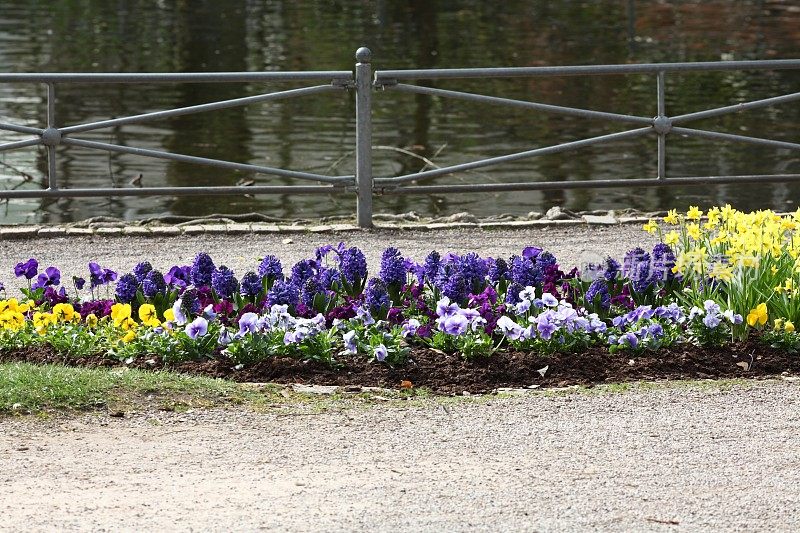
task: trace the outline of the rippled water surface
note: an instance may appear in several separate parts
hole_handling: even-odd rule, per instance
[[[800,7],[789,1],[634,2],[630,1],[410,1],[101,0],[0,0],[0,72],[172,72],[353,69],[353,51],[362,44],[371,47],[376,69],[551,65],[792,58],[800,57]],[[89,132],[80,138],[325,174],[353,173],[354,107],[352,95],[345,91]],[[449,165],[622,130],[620,125],[508,108],[388,92],[374,94],[375,175],[388,176],[421,170],[427,157],[437,165]],[[376,212],[415,211],[426,216],[468,211],[478,214],[525,213],[558,205],[577,210],[633,207],[648,210],[727,201],[743,209],[766,207],[794,209],[800,185],[729,186],[712,188],[622,189],[394,197],[376,198]],[[97,215],[136,218],[165,214],[195,215],[258,212],[287,218],[353,214],[353,197],[260,196],[256,197],[15,200],[0,204],[0,222],[69,221]],[[296,83],[261,84],[60,85],[56,119],[61,126],[302,86]],[[643,116],[656,115],[654,76],[622,76],[436,81],[436,87]],[[439,179],[439,183],[546,181],[653,177],[656,169],[656,139],[648,137],[568,153],[523,160]],[[233,185],[249,179],[259,184],[297,184],[289,180],[166,161],[59,146],[58,169],[63,187],[127,186],[141,172],[144,186]],[[667,79],[667,113],[676,114],[800,91],[800,71],[670,74]],[[800,152],[674,137],[669,137],[667,172],[672,176],[800,172]],[[691,124],[716,130],[799,142],[800,107],[795,103]],[[0,84],[0,121],[36,126],[44,122],[46,107],[44,86]],[[0,188],[32,188],[42,181],[48,163],[41,147],[0,153]],[[0,143],[24,139],[23,135],[0,131]]]

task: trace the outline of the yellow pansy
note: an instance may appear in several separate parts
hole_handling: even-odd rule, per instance
[[[114,322],[115,326],[120,326],[122,322],[131,317],[132,310],[130,304],[125,304],[117,303],[112,306],[111,311],[111,317]]]
[[[86,316],[85,321],[86,325],[90,328],[93,329],[97,327],[98,323],[98,317],[93,313],[91,313]]]
[[[0,314],[0,328],[16,331],[22,328],[25,323],[25,316],[20,312],[16,310],[7,309]]]
[[[163,313],[165,321],[174,322],[175,318],[173,310],[170,308],[166,310]]]
[[[144,304],[139,308],[138,313],[139,317],[142,324],[152,327],[156,327],[161,324],[157,317],[157,313],[155,307],[151,304]]]
[[[129,330],[121,339],[123,342],[128,343],[135,339],[136,334],[133,330]]]
[[[135,330],[137,326],[136,321],[130,317],[126,317],[119,322],[118,326],[125,330]]]
[[[795,327],[793,323],[793,322],[787,320],[785,323],[784,328],[785,331],[790,333],[795,331]]]
[[[761,303],[755,308],[751,310],[747,317],[747,322],[749,326],[753,327],[757,325],[763,326],[767,322],[768,316],[767,308],[766,303]]]
[[[59,321],[66,322],[70,322],[74,320],[77,314],[74,310],[73,306],[68,303],[57,303],[53,308],[53,314],[55,318]]]
[[[783,319],[778,318],[774,320],[773,328],[776,332],[777,331],[781,330],[783,326]]]

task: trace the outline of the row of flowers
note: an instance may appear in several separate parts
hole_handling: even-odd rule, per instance
[[[649,251],[635,247],[619,262],[612,258],[563,272],[553,254],[531,245],[510,258],[483,258],[474,253],[461,255],[432,252],[420,263],[405,257],[395,247],[384,250],[377,274],[370,277],[364,252],[344,244],[321,246],[309,257],[285,269],[279,258],[269,255],[240,277],[202,252],[188,265],[177,265],[161,272],[145,261],[123,274],[90,262],[87,280],[74,276],[67,287],[57,266],[41,269],[35,258],[15,265],[14,274],[25,283],[16,296],[0,284],[6,298],[0,301],[0,348],[20,348],[43,343],[75,356],[103,353],[123,361],[145,354],[155,354],[170,362],[221,356],[243,366],[273,356],[289,356],[332,363],[346,354],[360,354],[390,364],[401,364],[415,345],[470,357],[487,357],[500,348],[538,352],[578,352],[597,345],[634,354],[682,343],[717,346],[745,338],[755,330],[762,341],[794,351],[800,344],[794,325],[800,316],[797,292],[800,270],[800,212],[783,217],[769,211],[742,213],[727,206],[703,212],[693,206],[685,215],[672,211],[662,220],[649,220],[643,230],[660,236],[661,242]]]

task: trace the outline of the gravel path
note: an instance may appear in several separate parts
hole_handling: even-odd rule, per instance
[[[35,256],[42,266],[56,265],[67,275],[87,275],[87,263],[93,259],[106,267],[128,271],[141,260],[150,260],[156,268],[166,269],[175,264],[190,264],[198,251],[206,251],[220,264],[226,264],[239,275],[256,268],[260,258],[267,254],[276,254],[287,268],[300,259],[310,257],[318,246],[342,241],[363,248],[372,269],[377,269],[381,252],[388,246],[396,246],[407,256],[422,260],[431,249],[463,253],[474,251],[484,256],[507,256],[520,253],[524,246],[537,245],[554,252],[563,266],[576,266],[587,261],[596,262],[608,253],[620,259],[630,248],[655,243],[654,239],[641,230],[640,224],[608,226],[540,226],[521,229],[493,229],[463,228],[432,231],[402,230],[380,230],[337,233],[284,233],[237,235],[206,234],[176,237],[88,236],[33,238],[21,240],[0,240],[0,281],[13,287],[13,268],[16,263]]]
[[[800,527],[800,462],[797,436],[800,429],[800,387],[797,383],[761,382],[729,389],[695,386],[615,394],[534,395],[485,403],[430,404],[420,407],[375,407],[314,415],[284,416],[239,410],[140,414],[122,420],[95,414],[67,420],[0,419],[0,530],[227,531],[630,531],[797,531]]]

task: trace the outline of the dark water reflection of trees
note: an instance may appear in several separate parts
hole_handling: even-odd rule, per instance
[[[172,71],[352,69],[352,52],[363,43],[373,49],[376,68],[508,66],[782,58],[797,57],[800,46],[800,15],[790,1],[645,2],[600,0],[594,2],[439,0],[379,1],[147,0],[0,0],[0,71]],[[201,156],[334,174],[352,172],[353,102],[345,92],[214,112],[83,134],[85,138]],[[388,92],[376,94],[374,145],[406,149],[444,166],[620,130],[600,122]],[[378,198],[376,209],[437,214],[466,210],[481,214],[542,210],[555,204],[574,209],[623,208],[662,209],[694,202],[705,204],[729,201],[743,208],[766,207],[791,208],[800,188],[784,185],[690,189],[608,190]],[[285,217],[348,214],[354,210],[351,198],[280,197],[21,201],[9,203],[4,221],[76,219],[102,214],[132,218],[165,213],[190,214],[261,212]],[[645,116],[655,115],[655,80],[644,76],[485,80],[430,81],[433,86]],[[291,84],[173,84],[152,86],[118,85],[60,87],[58,123],[68,124],[231,98],[295,86]],[[655,171],[655,140],[649,138],[518,162],[442,179],[442,183],[652,177]],[[59,168],[64,186],[125,186],[141,172],[145,186],[228,185],[251,179],[260,184],[292,184],[291,180],[63,147],[59,149]],[[668,77],[668,113],[674,114],[800,91],[800,72],[735,72]],[[676,175],[800,172],[798,152],[670,138],[667,172]],[[797,142],[798,105],[786,106],[698,123],[700,127]],[[0,85],[0,119],[31,124],[45,117],[42,87]],[[423,161],[391,149],[375,150],[376,174],[393,175],[420,170]],[[5,153],[0,160],[14,168],[41,176],[47,166],[43,153],[32,149]],[[20,175],[2,166],[0,188],[18,185]],[[0,143],[21,137],[0,131]]]

